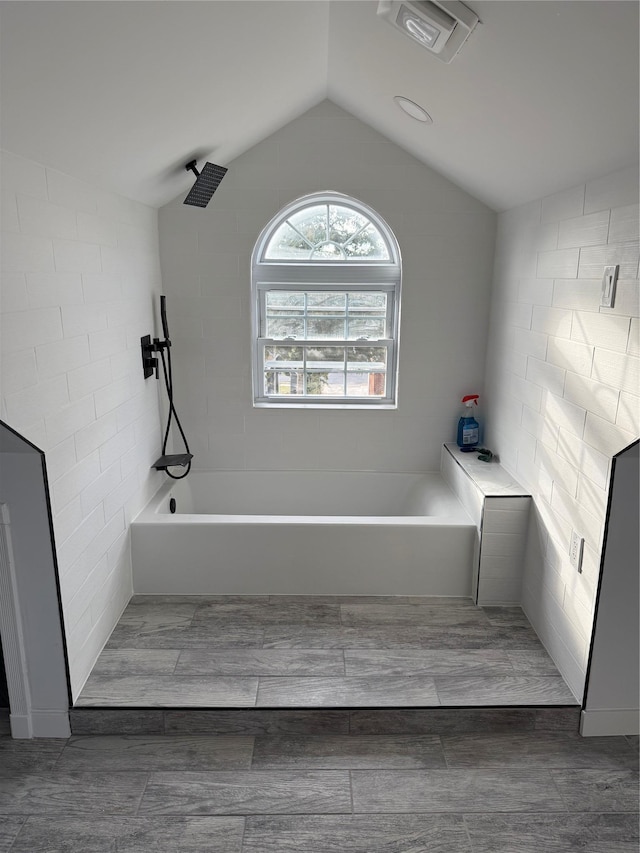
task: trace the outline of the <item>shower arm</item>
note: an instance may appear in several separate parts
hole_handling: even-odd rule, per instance
[[[196,166],[197,162],[195,159],[186,164],[185,169],[185,170],[189,171],[189,170],[193,172],[197,178],[198,177],[200,176],[200,172],[198,170]]]

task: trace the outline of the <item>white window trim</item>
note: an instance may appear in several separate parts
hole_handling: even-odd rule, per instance
[[[252,301],[252,390],[254,407],[338,409],[397,409],[398,364],[402,270],[400,250],[395,236],[389,227],[373,209],[353,198],[339,193],[323,192],[302,197],[280,210],[261,232],[253,251],[251,275]],[[386,291],[388,296],[388,323],[391,334],[389,338],[359,342],[328,339],[295,341],[300,345],[372,346],[378,344],[387,349],[387,397],[344,397],[316,396],[311,397],[279,396],[268,396],[264,394],[263,352],[266,345],[282,345],[283,339],[267,339],[261,335],[260,323],[264,313],[265,293],[270,290],[294,290],[307,291],[314,288],[323,291],[355,289],[359,290]],[[277,228],[289,217],[301,209],[322,203],[327,203],[348,207],[366,216],[382,235],[389,250],[390,260],[310,260],[306,261],[265,259],[264,254]]]

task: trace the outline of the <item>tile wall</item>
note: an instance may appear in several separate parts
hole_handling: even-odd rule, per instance
[[[438,471],[441,444],[454,438],[461,396],[482,390],[496,215],[462,190],[329,101],[325,101],[227,165],[228,172],[206,210],[183,206],[181,197],[159,211],[162,270],[173,343],[177,405],[191,443],[195,469],[312,469],[410,471]],[[401,247],[404,269],[398,407],[395,411],[338,411],[253,409],[251,387],[250,264],[252,250],[262,229],[285,204],[305,194],[326,190],[348,193],[377,209],[394,231]]]
[[[631,443],[640,433],[640,369],[638,273],[638,170],[634,166],[569,189],[499,215],[486,383],[488,395],[486,444],[499,454],[501,463],[530,490],[534,498],[533,527],[530,531],[522,599],[528,616],[576,695],[582,692],[587,663],[599,569],[612,455]],[[604,265],[620,265],[615,307],[599,307]],[[569,546],[573,530],[585,539],[582,575],[569,563]]]
[[[73,691],[76,696],[132,592],[128,529],[130,519],[160,485],[161,477],[148,469],[161,444],[157,382],[142,379],[139,337],[154,332],[153,305],[161,289],[156,211],[11,154],[2,153],[2,270],[1,417],[6,423],[46,453]]]

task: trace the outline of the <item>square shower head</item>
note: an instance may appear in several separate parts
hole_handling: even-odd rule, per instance
[[[194,206],[205,208],[216,190],[227,171],[227,168],[208,162],[207,161],[199,175],[196,170],[197,178],[192,188],[189,192],[183,203]]]

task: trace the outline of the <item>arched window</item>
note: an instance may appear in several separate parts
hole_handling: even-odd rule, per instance
[[[400,252],[395,237],[384,221],[370,208],[352,198],[336,193],[322,193],[301,198],[284,208],[262,231],[252,254],[253,352],[254,406],[396,407],[401,274]]]

